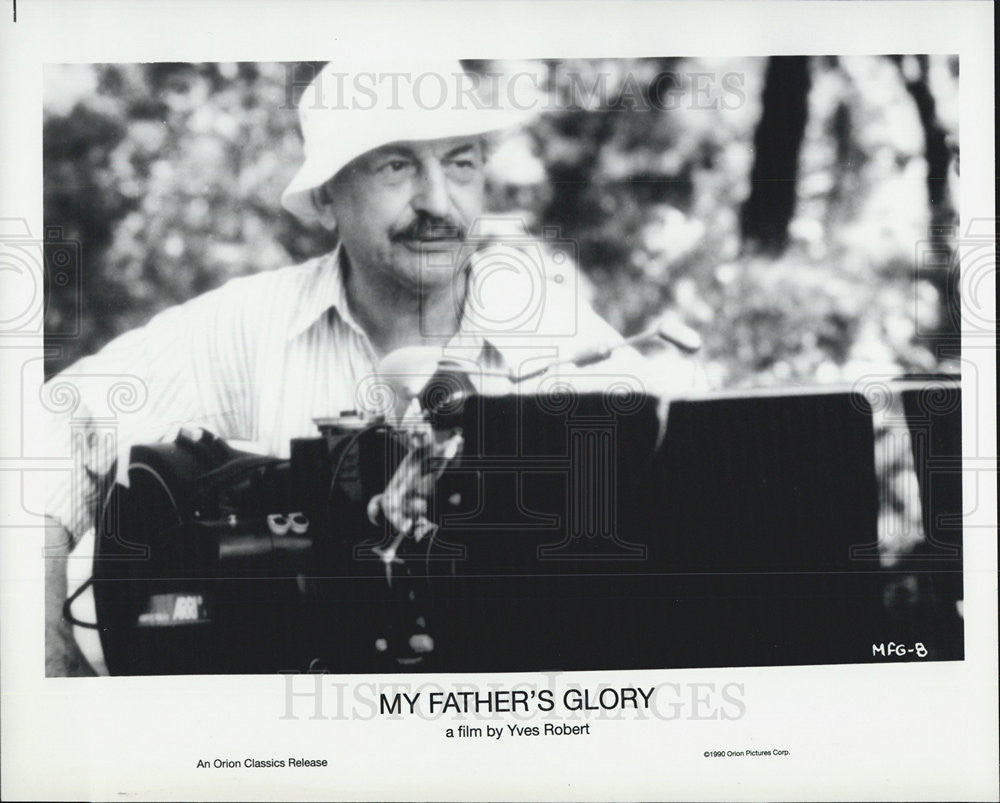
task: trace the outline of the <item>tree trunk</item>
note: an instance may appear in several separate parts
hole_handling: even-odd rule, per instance
[[[957,358],[960,352],[961,320],[959,285],[959,272],[952,245],[952,238],[957,217],[949,189],[948,178],[952,155],[947,140],[948,133],[937,117],[936,103],[929,85],[929,58],[925,55],[912,56],[913,65],[904,65],[903,56],[891,56],[892,61],[898,66],[906,88],[915,104],[923,131],[927,166],[926,182],[930,212],[930,229],[928,235],[928,251],[934,255],[926,264],[918,264],[916,277],[931,282],[938,290],[940,301],[939,325],[933,331],[925,333],[932,339],[931,347],[938,359]],[[916,70],[907,70],[906,66],[915,66]]]
[[[788,57],[769,58],[762,98],[762,113],[754,137],[755,159],[751,175],[751,191],[741,210],[741,231],[745,250],[756,250],[779,254],[788,243],[788,227],[795,210],[799,155],[808,115],[808,94],[810,87],[809,58],[804,56]]]

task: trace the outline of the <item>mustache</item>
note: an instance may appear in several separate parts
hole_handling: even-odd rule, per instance
[[[467,236],[466,228],[460,223],[449,218],[432,216],[421,214],[405,227],[390,235],[390,239],[395,242],[402,241],[425,240],[455,240],[464,241]]]

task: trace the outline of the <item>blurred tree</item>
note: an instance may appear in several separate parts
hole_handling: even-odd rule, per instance
[[[949,146],[948,131],[938,118],[936,102],[930,87],[929,72],[929,57],[925,55],[905,56],[895,55],[890,57],[899,70],[906,88],[916,107],[922,129],[927,170],[926,175],[927,198],[930,208],[930,219],[928,233],[928,253],[933,255],[932,264],[917,264],[917,276],[930,282],[939,293],[941,308],[937,326],[925,333],[932,341],[932,348],[941,357],[958,357],[960,351],[961,329],[961,311],[959,293],[959,271],[952,244],[957,217],[950,192],[948,175],[952,165],[952,151]]]
[[[762,100],[763,111],[754,135],[754,162],[751,177],[751,192],[741,209],[741,231],[745,247],[779,254],[788,244],[788,227],[794,213],[797,195],[798,162],[808,114],[807,100],[810,84],[809,61],[807,57],[778,56],[769,58]]]
[[[58,348],[47,355],[46,371],[49,376],[122,332],[140,325],[157,312],[238,276],[277,267],[323,251],[333,245],[326,231],[306,229],[280,208],[276,200],[302,156],[293,96],[314,63],[229,64],[150,64],[54,66],[47,76],[47,100],[43,126],[45,219],[47,230],[52,226],[80,244],[82,294],[72,285],[51,287],[46,310],[47,344]],[[58,338],[51,333],[68,329],[60,323],[77,314],[82,319],[79,338]]]

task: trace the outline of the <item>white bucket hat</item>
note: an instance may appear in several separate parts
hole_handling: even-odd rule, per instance
[[[299,100],[298,109],[304,144],[305,161],[281,196],[282,205],[305,222],[314,222],[319,218],[312,199],[314,190],[328,181],[342,168],[362,154],[391,142],[435,139],[491,133],[525,123],[529,117],[524,111],[513,111],[494,101],[485,102],[476,92],[476,83],[457,60],[414,64],[350,66],[335,62],[328,63],[309,85]]]

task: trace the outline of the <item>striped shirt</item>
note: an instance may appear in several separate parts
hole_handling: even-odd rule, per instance
[[[180,426],[195,423],[226,439],[253,441],[266,453],[287,457],[291,439],[316,435],[315,419],[353,410],[385,414],[388,394],[384,377],[376,375],[377,353],[348,306],[339,249],[304,264],[231,280],[222,287],[156,315],[146,326],[122,335],[94,355],[82,359],[46,383],[43,391],[53,456],[72,459],[73,471],[57,473],[48,490],[47,511],[77,539],[92,525],[99,489],[117,465],[117,480],[127,482],[128,451],[133,444],[174,437]],[[479,254],[473,261],[470,288],[458,333],[442,341],[444,356],[493,371],[524,373],[547,362],[620,341],[620,335],[591,309],[576,288],[575,267],[545,265],[545,276],[528,277],[508,268],[522,253],[496,246],[486,250],[500,262]],[[566,381],[576,390],[598,390],[615,383],[663,395],[663,389],[643,374],[645,361],[630,349],[620,349],[611,360],[585,370],[564,367],[519,386],[487,375],[480,378],[481,392],[540,392]],[[677,370],[687,375],[690,369],[680,363]]]

